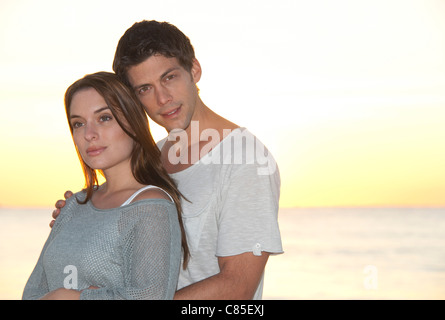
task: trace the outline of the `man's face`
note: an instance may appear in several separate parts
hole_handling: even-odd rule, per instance
[[[165,128],[169,132],[174,129],[186,129],[189,125],[195,112],[195,108],[199,99],[196,84],[200,80],[201,72],[199,62],[195,59],[191,72],[187,72],[179,63],[176,58],[168,58],[161,55],[154,55],[138,65],[130,67],[127,74],[131,86],[142,103],[151,119]]]

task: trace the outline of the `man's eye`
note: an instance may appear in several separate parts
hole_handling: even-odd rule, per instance
[[[150,87],[148,86],[144,86],[140,88],[139,89],[138,93],[141,95],[145,94],[149,91]]]

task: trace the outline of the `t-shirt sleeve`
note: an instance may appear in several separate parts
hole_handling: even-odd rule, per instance
[[[218,224],[219,231],[216,256],[230,256],[252,251],[254,255],[261,255],[262,251],[273,253],[283,253],[278,221],[278,216],[280,185],[280,177],[277,166],[266,175],[259,168],[258,164],[236,164],[231,166],[226,178],[222,180],[224,184],[222,188],[222,201]]]

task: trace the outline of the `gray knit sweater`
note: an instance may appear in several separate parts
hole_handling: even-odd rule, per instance
[[[95,208],[90,202],[83,205],[78,204],[74,197],[70,197],[62,210],[44,246],[37,263],[24,289],[23,299],[38,299],[47,293],[61,287],[82,290],[80,299],[172,299],[176,289],[181,259],[181,237],[176,208],[171,201],[163,199],[145,199],[118,208],[103,210]],[[85,195],[80,192],[75,195],[81,199]],[[96,286],[100,289],[88,289],[89,286]]]

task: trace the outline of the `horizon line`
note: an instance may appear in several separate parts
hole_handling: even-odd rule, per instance
[[[441,205],[318,205],[320,206],[314,205],[302,206],[298,205],[292,206],[279,206],[279,210],[282,209],[368,209],[366,208],[373,209],[445,209],[445,204]],[[14,210],[19,209],[23,209],[48,210],[54,210],[56,206],[26,205],[6,205],[4,206],[0,204],[0,210],[5,209],[9,209]]]

